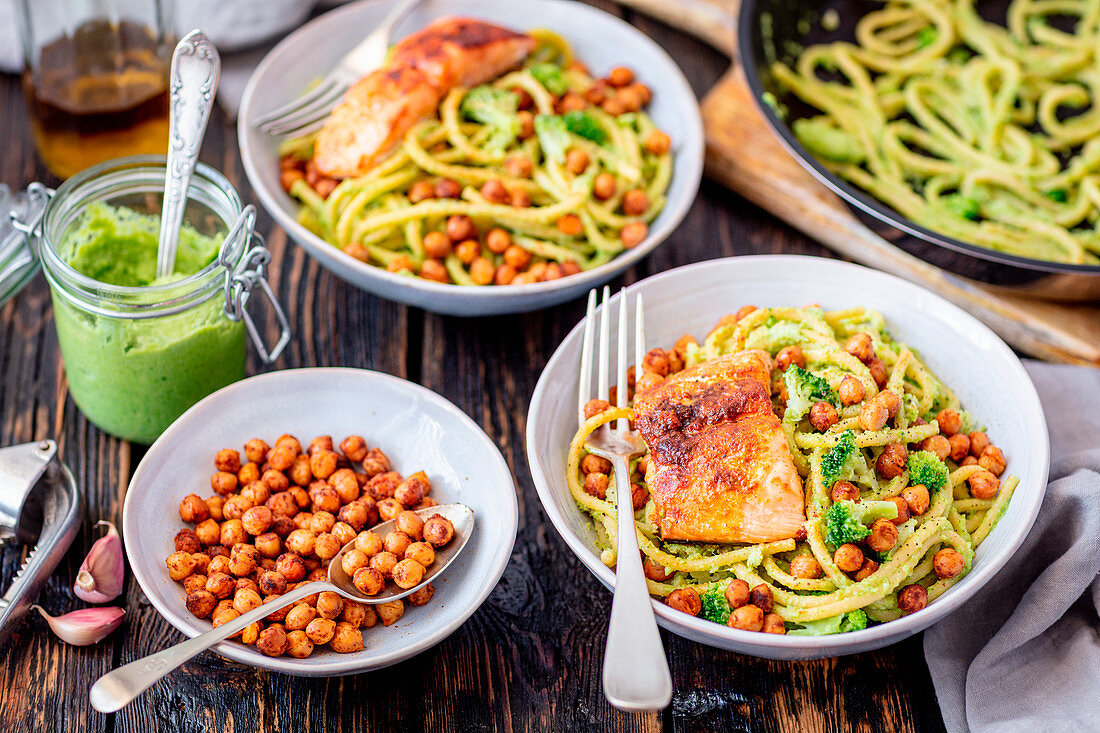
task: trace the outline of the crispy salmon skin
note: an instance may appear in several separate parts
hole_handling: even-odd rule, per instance
[[[453,87],[478,85],[497,77],[521,63],[535,47],[535,40],[530,36],[482,21],[468,18],[441,18],[396,44],[386,65],[366,76],[350,88],[342,101],[332,112],[318,136],[314,151],[314,164],[322,175],[334,178],[347,178],[362,175],[389,153],[417,121],[435,116],[440,101]]]

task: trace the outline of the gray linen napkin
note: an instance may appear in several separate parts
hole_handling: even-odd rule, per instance
[[[951,733],[1070,731],[1100,731],[1100,453],[1100,370],[1026,362],[1027,369],[1038,390],[1048,422],[1051,446],[1050,481],[1039,516],[1027,538],[1002,570],[963,607],[924,633],[924,651],[946,726]]]

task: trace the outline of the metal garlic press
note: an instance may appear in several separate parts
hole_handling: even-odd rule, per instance
[[[0,539],[34,546],[0,600],[0,644],[4,643],[17,623],[25,614],[73,541],[78,531],[81,512],[81,498],[71,471],[57,459],[57,446],[53,441],[45,440],[0,449]]]

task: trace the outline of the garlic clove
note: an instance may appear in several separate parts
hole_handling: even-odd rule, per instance
[[[33,606],[46,619],[52,630],[60,639],[74,646],[85,646],[97,643],[119,627],[125,615],[125,609],[114,607],[102,607],[81,609],[59,616],[52,616],[39,606]]]
[[[109,528],[107,533],[95,542],[81,565],[74,584],[74,591],[77,596],[88,603],[103,603],[114,599],[122,592],[125,567],[120,537],[114,525],[107,521],[100,521],[94,526],[105,525]]]

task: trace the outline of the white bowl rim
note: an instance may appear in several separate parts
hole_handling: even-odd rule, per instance
[[[370,659],[366,664],[352,655],[329,662],[267,657],[251,648],[232,641],[221,642],[210,648],[220,655],[246,665],[307,677],[337,676],[374,670],[406,660],[440,643],[460,627],[478,610],[498,584],[511,557],[518,529],[518,502],[513,474],[496,444],[466,413],[441,395],[421,385],[379,371],[345,367],[307,367],[278,370],[255,375],[232,384],[204,398],[176,420],[146,452],[128,485],[122,513],[122,537],[130,570],[153,608],[174,627],[192,639],[210,629],[197,626],[199,619],[162,606],[151,591],[154,580],[146,575],[143,563],[135,562],[136,542],[128,541],[128,530],[134,520],[130,516],[131,499],[148,469],[148,461],[162,443],[167,444],[186,432],[187,417],[227,394],[253,388],[256,383],[277,382],[282,379],[311,379],[339,373],[352,374],[392,385],[418,393],[462,423],[491,448],[485,458],[511,480],[512,500],[504,508],[505,536],[512,535],[505,551],[497,552],[489,577],[494,579],[479,591],[476,601],[419,641]]]
[[[966,575],[965,593],[946,593],[921,611],[858,631],[822,636],[794,636],[753,632],[727,627],[677,611],[655,599],[650,600],[660,625],[679,634],[679,627],[689,630],[695,638],[709,637],[728,642],[722,648],[738,648],[744,653],[753,654],[752,647],[787,652],[804,650],[818,656],[836,656],[892,644],[945,618],[973,595],[996,574],[1019,548],[1034,523],[1043,500],[1049,468],[1049,443],[1044,412],[1035,388],[1018,357],[994,332],[963,309],[913,283],[884,272],[836,259],[798,255],[752,255],[712,259],[668,270],[636,282],[612,297],[611,304],[615,306],[624,291],[635,292],[639,286],[717,265],[773,263],[778,267],[793,260],[812,261],[818,266],[859,271],[861,277],[890,281],[896,287],[930,297],[949,309],[969,329],[975,329],[988,335],[1008,359],[1009,366],[1030,388],[1027,394],[1015,396],[1019,404],[1042,422],[1041,441],[1029,459],[1041,467],[1042,479],[1027,509],[1026,520],[1015,526],[1003,551],[984,568]],[[536,428],[543,423],[538,408],[549,385],[544,375],[565,358],[563,345],[583,328],[583,318],[565,337],[544,368],[531,398],[525,441],[529,466],[539,499],[552,524],[573,552],[606,587],[614,589],[615,573],[604,565],[582,538],[570,532],[565,518],[552,499],[556,491],[549,483],[536,447]]]
[[[680,224],[694,204],[701,183],[705,154],[705,135],[700,109],[694,92],[679,66],[661,46],[629,23],[598,8],[570,0],[517,0],[536,5],[566,5],[582,15],[589,13],[601,16],[623,32],[635,35],[647,43],[653,55],[667,62],[677,73],[657,80],[662,89],[671,89],[696,101],[681,112],[688,134],[676,152],[676,162],[683,158],[687,167],[684,176],[690,183],[682,199],[659,214],[660,226],[651,229],[641,244],[623,252],[609,262],[578,274],[548,282],[480,288],[439,283],[389,272],[383,268],[359,261],[318,237],[285,212],[266,185],[253,161],[254,153],[248,138],[248,121],[253,115],[251,107],[256,88],[268,70],[310,27],[323,21],[334,22],[345,14],[353,15],[368,4],[375,5],[394,0],[358,0],[330,10],[302,25],[268,52],[252,73],[244,90],[238,114],[238,142],[246,176],[254,192],[270,215],[299,242],[305,240],[315,247],[329,249],[345,260],[345,264],[367,276],[427,293],[451,296],[466,293],[490,300],[501,300],[525,294],[545,294],[605,281],[638,262],[664,242]]]

